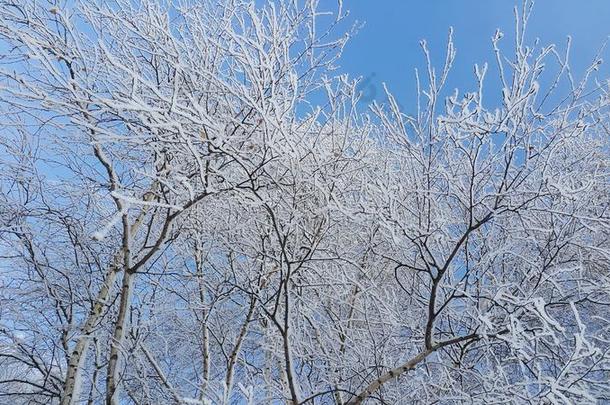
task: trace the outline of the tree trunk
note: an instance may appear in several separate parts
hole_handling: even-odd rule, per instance
[[[127,314],[129,310],[131,302],[131,295],[133,288],[135,277],[134,273],[126,271],[124,272],[118,316],[116,321],[111,345],[110,356],[107,373],[106,388],[106,405],[118,405],[117,393],[117,389],[119,377],[119,363],[120,351],[122,347],[127,326]]]
[[[227,371],[225,383],[226,388],[225,397],[228,400],[230,393],[233,384],[234,368],[238,358],[243,340],[248,330],[248,328],[254,314],[254,310],[256,305],[256,298],[253,297],[251,300],[248,312],[246,318],[243,323],[238,336],[233,350],[231,353],[227,366]]]
[[[78,398],[81,387],[81,374],[87,351],[89,346],[91,335],[101,316],[105,305],[117,276],[118,268],[116,265],[112,265],[106,275],[102,287],[99,292],[94,305],[88,316],[80,336],[77,341],[76,345],[69,359],[63,393],[60,403],[62,405],[72,405]]]
[[[103,283],[92,308],[82,329],[81,334],[72,353],[69,358],[67,372],[62,395],[60,405],[72,405],[78,398],[81,387],[81,374],[89,344],[90,337],[99,321],[111,292],[118,273],[121,269],[119,262],[122,258],[124,263],[127,257],[130,252],[125,252],[126,248],[124,239],[122,248],[115,256],[110,267],[105,276]],[[130,240],[136,234],[143,221],[148,209],[146,205],[141,211],[138,216],[130,227],[127,233]],[[144,201],[150,201],[154,195],[151,191],[144,195]],[[156,189],[156,183],[154,183],[152,190]]]

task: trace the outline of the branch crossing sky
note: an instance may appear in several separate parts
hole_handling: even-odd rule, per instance
[[[425,38],[437,68],[441,69],[449,27],[453,27],[457,56],[452,73],[449,77],[447,89],[452,91],[456,86],[462,92],[474,90],[475,80],[473,72],[474,63],[482,65],[486,60],[489,64],[488,83],[492,86],[497,85],[491,38],[499,27],[505,35],[501,43],[508,54],[512,49],[515,29],[513,7],[522,8],[522,1],[478,0],[439,0],[417,1],[393,0],[376,1],[364,0],[346,0],[343,5],[350,10],[350,22],[358,21],[366,23],[348,44],[341,61],[341,72],[363,77],[361,88],[365,101],[374,100],[382,102],[385,97],[382,82],[386,83],[401,104],[409,110],[412,106],[415,86],[414,69],[419,67],[420,73],[425,69],[423,54],[419,45],[420,40]],[[533,44],[537,36],[541,40],[540,45],[557,44],[559,49],[563,51],[569,34],[572,38],[571,64],[577,78],[593,60],[597,52],[610,33],[610,0],[537,0],[534,4],[526,37],[529,44]],[[607,48],[603,54],[605,62],[601,68],[600,77],[610,77],[610,56]]]

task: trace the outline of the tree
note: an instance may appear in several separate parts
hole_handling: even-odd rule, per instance
[[[601,60],[597,57],[580,82],[574,78],[565,55],[555,47],[526,46],[525,30],[532,5],[517,13],[516,42],[512,58],[502,52],[500,31],[494,36],[495,68],[475,66],[476,89],[461,98],[444,90],[456,54],[450,33],[443,70],[435,72],[425,42],[421,43],[428,66],[425,79],[417,77],[418,106],[414,115],[402,110],[388,91],[386,104],[359,110],[358,82],[332,72],[348,36],[337,31],[346,18],[340,3],[334,14],[319,11],[316,1],[268,3],[230,0],[218,4],[145,0],[66,4],[5,0],[0,11],[1,68],[0,105],[2,109],[0,231],[0,395],[15,403],[295,403],[507,402],[590,403],[608,399],[609,344],[608,157],[608,88],[595,77]],[[498,104],[486,84],[487,71],[496,70],[501,87]]]

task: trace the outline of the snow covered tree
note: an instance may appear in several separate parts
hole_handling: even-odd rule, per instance
[[[610,399],[610,339],[609,162],[610,88],[596,73],[602,60],[598,56],[580,80],[573,76],[566,53],[554,46],[527,45],[526,29],[531,3],[517,14],[516,39],[511,57],[504,52],[499,30],[492,41],[496,62],[474,68],[478,87],[461,97],[444,89],[456,55],[450,32],[444,67],[434,70],[426,43],[421,42],[428,71],[417,79],[418,98],[412,112],[401,110],[390,92],[384,105],[373,103],[365,114],[358,106],[357,82],[332,72],[349,35],[340,31],[346,16],[341,3],[332,13],[319,10],[317,0],[258,3],[242,0],[218,2],[135,0],[76,2],[0,0],[0,253],[0,395],[11,403],[116,404],[334,403],[595,403]],[[485,79],[497,74],[498,92]]]

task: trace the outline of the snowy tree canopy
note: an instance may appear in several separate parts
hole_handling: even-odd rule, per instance
[[[420,45],[428,68],[416,74],[417,100],[403,110],[388,91],[386,103],[361,108],[358,81],[334,72],[348,37],[345,5],[307,0],[262,3],[243,0],[201,1],[121,0],[72,2],[0,0],[0,402],[14,404],[354,404],[467,403],[595,404],[610,400],[610,89],[608,78],[597,75],[602,58],[596,58],[581,78],[571,72],[568,47],[544,46],[526,36],[530,2],[517,12],[515,44],[504,43],[499,30],[491,43],[496,58],[474,68],[475,87],[452,91],[445,86],[456,55],[450,31],[443,65],[434,67],[426,42]],[[492,73],[502,87],[499,94],[485,84]]]

